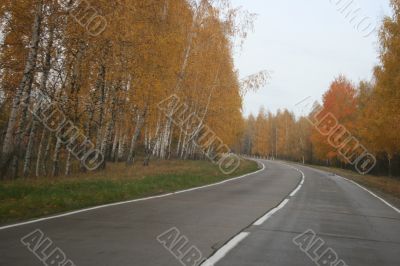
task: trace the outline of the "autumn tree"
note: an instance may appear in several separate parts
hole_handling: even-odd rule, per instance
[[[239,19],[239,9],[233,9],[228,1],[144,0],[90,1],[26,0],[22,1],[3,1],[0,5],[0,23],[5,36],[0,55],[1,76],[0,89],[2,114],[0,118],[2,134],[1,173],[3,177],[57,175],[68,175],[76,171],[86,171],[84,165],[75,155],[89,151],[91,146],[79,144],[76,138],[67,144],[56,134],[52,132],[28,110],[37,107],[41,97],[54,104],[70,123],[77,128],[76,136],[83,138],[86,144],[91,144],[103,155],[104,160],[99,169],[104,168],[108,162],[125,161],[128,166],[134,164],[137,152],[144,151],[147,164],[151,155],[163,159],[174,157],[187,159],[205,157],[195,146],[196,136],[190,138],[158,109],[158,103],[171,95],[177,95],[200,120],[201,124],[207,124],[229,146],[235,145],[244,129],[242,114],[242,98],[243,88],[234,69],[232,54],[235,39],[245,37],[246,29],[252,25],[252,15]],[[94,32],[98,26],[106,26],[99,32]],[[60,133],[69,133],[62,129]]]
[[[394,11],[392,17],[385,18],[380,33],[380,63],[375,69],[375,77],[376,83],[370,97],[368,105],[365,109],[368,114],[364,122],[364,127],[368,127],[368,131],[364,133],[364,136],[369,135],[373,138],[372,142],[375,152],[382,155],[387,161],[389,175],[392,175],[393,160],[396,155],[400,153],[400,115],[399,111],[400,103],[400,64],[399,66],[400,54],[400,1],[396,0],[392,0],[391,5]]]

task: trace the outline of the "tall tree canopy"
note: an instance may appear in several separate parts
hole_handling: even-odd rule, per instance
[[[221,0],[203,0],[197,1],[175,0],[62,1],[52,0],[26,0],[22,1],[2,1],[0,5],[0,20],[4,34],[4,43],[0,49],[0,77],[1,110],[0,125],[2,144],[0,173],[2,177],[57,175],[85,169],[74,156],[75,150],[68,146],[29,112],[39,101],[38,95],[42,95],[51,102],[56,104],[62,113],[78,128],[81,135],[86,136],[105,157],[102,167],[106,167],[106,162],[125,161],[129,165],[134,163],[137,150],[145,151],[146,157],[155,156],[165,159],[174,156],[184,158],[197,158],[203,156],[196,148],[193,141],[188,143],[183,133],[183,129],[178,127],[157,108],[158,103],[171,95],[176,95],[187,105],[190,112],[201,118],[201,122],[208,125],[228,145],[235,145],[244,128],[242,114],[242,90],[233,64],[232,51],[236,37],[245,37],[245,30],[251,28],[253,16],[240,16],[243,12],[230,6],[229,1]]]

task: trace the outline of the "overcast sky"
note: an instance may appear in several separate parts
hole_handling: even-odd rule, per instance
[[[377,64],[378,48],[376,33],[364,38],[375,25],[380,25],[384,16],[391,13],[389,0],[354,0],[351,8],[356,7],[360,8],[357,18],[353,22],[337,9],[340,5],[336,6],[335,2],[340,2],[341,0],[311,0],[304,1],[284,0],[232,0],[234,6],[241,6],[249,11],[258,14],[254,33],[250,34],[241,52],[235,52],[235,62],[241,78],[264,69],[268,70],[272,73],[272,78],[267,86],[258,93],[249,94],[245,100],[245,114],[257,113],[261,106],[274,112],[280,108],[286,108],[294,110],[296,103],[309,96],[319,99],[328,88],[331,81],[341,73],[356,82],[365,79],[370,80],[372,76],[372,68]],[[359,30],[355,29],[356,21],[362,22]],[[342,0],[346,4],[352,0]],[[374,24],[368,28],[369,22]]]

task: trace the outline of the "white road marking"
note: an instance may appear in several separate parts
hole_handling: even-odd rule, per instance
[[[340,176],[338,176],[352,183],[369,193],[376,198],[380,200],[385,204],[394,210],[398,213],[400,213],[400,210],[382,198],[378,196],[374,193],[369,190],[363,186],[354,181],[344,177]]]
[[[253,225],[258,226],[262,225],[264,223],[273,215],[285,206],[289,201],[289,199],[285,199],[281,204],[270,211],[265,215],[256,221]]]
[[[292,197],[296,195],[298,191],[302,188],[302,187],[301,183],[290,195],[290,197]]]
[[[400,210],[385,200],[369,190],[363,186],[354,181],[344,177],[336,175],[339,177],[346,180],[351,183],[352,183],[357,186],[364,190],[370,194],[374,197],[380,200],[389,207],[391,208],[398,213],[400,213]],[[305,166],[308,168],[312,170],[317,171],[316,169],[308,166]],[[297,171],[300,171],[304,176],[304,173],[299,170]],[[325,172],[327,171],[322,171]],[[318,171],[320,171],[319,169]]]
[[[243,240],[250,234],[247,232],[242,232],[236,236],[221,248],[213,255],[211,257],[201,264],[201,266],[212,266],[214,265],[223,258],[234,248]]]
[[[301,173],[302,177],[302,179],[300,183],[296,189],[290,194],[290,198],[291,197],[295,196],[302,187],[305,181],[305,175],[301,170],[294,168],[295,169],[299,172]]]
[[[242,232],[236,236],[230,241],[220,249],[212,256],[207,260],[199,266],[213,266],[230,252],[234,248],[242,241],[251,234],[247,232]],[[285,199],[280,205],[270,211],[265,215],[254,223],[253,225],[258,226],[263,224],[277,212],[281,209],[284,208],[289,201],[289,199]],[[400,213],[400,210],[395,207],[386,201],[364,187],[353,181],[343,177],[342,178],[358,186],[380,200],[387,205],[399,213]],[[290,195],[290,198],[297,194],[297,192],[301,189],[305,182],[305,174],[300,170],[290,165],[286,164],[285,165],[290,167],[301,173],[302,179],[300,183],[294,191]],[[265,166],[263,163],[263,169]]]
[[[296,168],[291,165],[284,163],[280,163],[283,164],[297,171],[302,175],[302,179],[300,183],[296,189],[290,194],[290,198],[291,197],[295,196],[302,187],[304,185],[305,179],[305,175],[302,171],[297,168]]]
[[[354,181],[344,177],[337,175],[335,176],[337,176],[348,181],[348,182],[352,183],[357,186],[364,190],[370,194],[374,197],[380,200],[389,207],[391,208],[398,213],[400,213],[400,210],[385,200],[369,190],[363,186]],[[309,166],[305,166],[308,168],[315,171],[320,171],[322,170],[318,170]],[[328,173],[325,171],[321,171],[326,173]]]
[[[264,223],[270,218],[277,212],[281,209],[284,208],[289,201],[289,199],[285,199],[281,204],[270,211],[262,217],[256,221],[253,225],[258,226],[262,225]],[[298,186],[293,190],[289,196],[290,197],[291,197],[295,196],[302,187],[305,181],[305,174],[300,170],[290,165],[286,164],[283,164],[297,171],[301,174],[302,178],[302,179]]]
[[[251,234],[247,232],[241,232],[225,245],[221,248],[213,255],[199,266],[213,266],[224,257],[242,241]],[[269,218],[282,208],[286,206],[290,199],[286,199],[281,202],[279,206],[277,206],[255,222],[253,225],[257,226],[261,225],[266,222]],[[292,168],[301,173],[302,179],[300,183],[294,191],[290,195],[290,197],[294,196],[301,188],[303,186],[305,179],[305,174],[300,170],[289,165],[285,165]],[[262,162],[264,168],[266,167]]]
[[[55,219],[73,215],[99,209],[116,206],[132,203],[162,198],[184,193],[202,189],[220,185],[230,182],[245,178],[251,175],[259,173],[265,170],[265,166],[262,162],[262,169],[258,170],[258,171],[241,176],[213,184],[203,186],[195,188],[165,194],[161,195],[132,200],[119,202],[88,208],[83,209],[52,216],[19,223],[0,227],[0,231],[11,228],[18,227],[26,225]]]

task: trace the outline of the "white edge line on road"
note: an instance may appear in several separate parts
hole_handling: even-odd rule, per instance
[[[376,198],[380,200],[385,204],[394,210],[398,213],[400,213],[400,210],[382,198],[378,196],[374,193],[369,190],[363,186],[354,181],[344,177],[340,176],[342,178],[352,183],[369,193]]]
[[[246,232],[242,232],[236,236],[232,239],[215,253],[215,254],[201,264],[201,266],[212,266],[214,265],[228,254],[230,250],[231,250],[236,247],[239,243],[247,237],[250,233]]]
[[[262,165],[262,169],[252,173],[245,174],[245,175],[230,179],[220,182],[216,183],[195,188],[165,194],[161,195],[132,200],[119,202],[87,208],[57,215],[36,219],[29,221],[19,223],[0,227],[0,231],[11,228],[18,227],[26,225],[54,219],[60,218],[90,211],[104,208],[122,205],[132,203],[155,199],[167,197],[179,194],[193,191],[220,185],[230,182],[238,180],[261,172],[265,170],[265,164],[261,163]]]
[[[352,183],[370,194],[374,197],[378,199],[398,213],[400,213],[400,209],[397,208],[385,200],[374,193],[363,186],[354,181],[349,179],[342,176],[336,175],[337,176],[351,183]],[[309,166],[305,166],[308,168],[314,171],[320,171],[322,170],[319,170]],[[327,173],[327,171],[321,171],[323,172]],[[302,174],[304,175],[303,172]],[[303,184],[303,181],[302,182]]]

